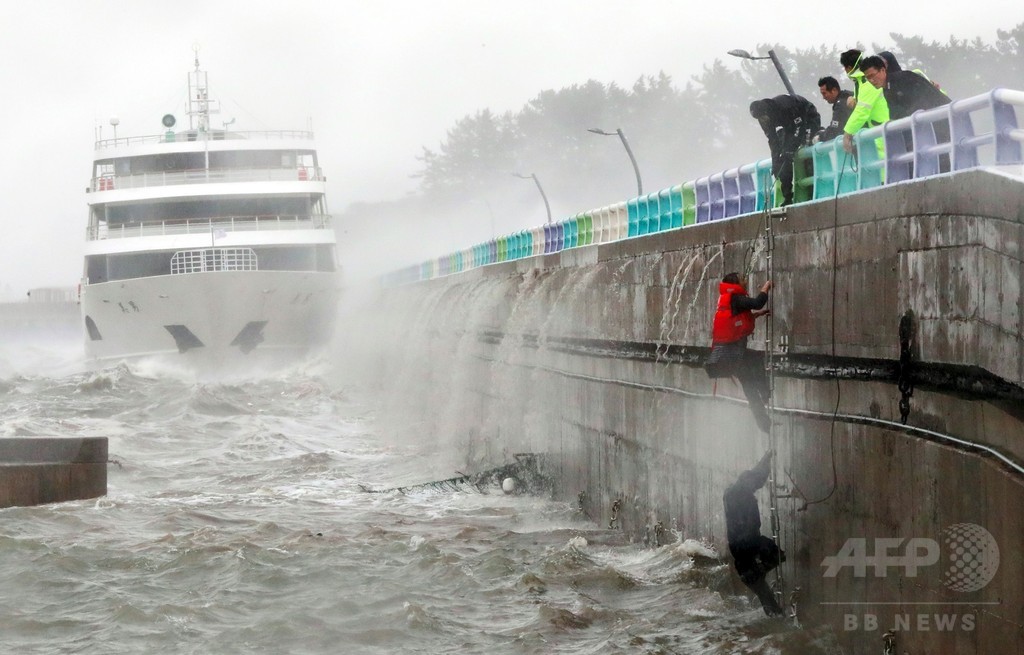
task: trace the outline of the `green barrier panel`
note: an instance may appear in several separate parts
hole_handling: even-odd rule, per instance
[[[690,181],[683,184],[681,188],[682,202],[682,225],[686,226],[696,224],[696,204],[695,181]]]
[[[803,148],[797,151],[794,161],[793,172],[793,202],[797,203],[809,201],[814,198],[814,186],[815,180],[812,154],[809,148]]]

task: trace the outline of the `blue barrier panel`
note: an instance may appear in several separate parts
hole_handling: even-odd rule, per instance
[[[832,160],[837,177],[834,188],[833,194],[844,194],[858,190],[859,181],[856,160],[853,154],[846,152],[843,146],[843,137],[838,137],[833,143]]]
[[[554,231],[555,239],[554,248],[555,246],[554,252],[560,252],[564,247],[564,226],[561,222],[554,225]]]
[[[756,164],[747,164],[737,169],[737,180],[739,199],[739,214],[745,214],[755,212],[757,208]]]
[[[683,224],[683,206],[682,185],[677,185],[669,188],[669,219],[670,229],[680,228]]]
[[[993,135],[985,135],[979,136],[975,134],[971,112],[981,108],[988,109],[992,100],[991,96],[980,96],[965,100],[955,101],[950,104],[951,118],[951,131],[952,141],[954,145],[952,153],[952,170],[962,170],[979,166],[980,160],[978,150],[980,146],[987,145],[993,141]],[[992,103],[996,125],[996,130],[999,131],[999,112]],[[1011,105],[1009,115],[1015,128],[1016,117]]]
[[[646,195],[647,215],[647,233],[654,233],[658,231],[660,226],[660,200],[658,192],[654,192]]]
[[[757,196],[756,211],[763,211],[774,207],[778,205],[774,178],[772,172],[772,168],[771,159],[763,159],[755,163],[755,183]]]
[[[885,179],[890,183],[906,181],[914,178],[915,145],[912,135],[912,127],[909,118],[888,122],[883,126],[886,175]]]
[[[671,229],[672,225],[671,190],[668,188],[658,191],[658,202],[659,210],[657,231],[663,231]]]
[[[543,253],[546,254],[553,252],[554,246],[554,239],[553,228],[550,224],[546,224],[543,228],[544,234],[544,242]]]
[[[627,237],[633,237],[639,235],[639,211],[638,209],[639,199],[635,198],[627,201],[627,218],[628,224]]]
[[[988,95],[993,108],[996,164],[1003,165],[1012,165],[1024,163],[1024,155],[1022,155],[1022,144],[1024,140],[1014,106],[1024,108],[1024,92],[1005,89],[995,89]]]
[[[879,147],[876,140],[884,136],[884,125],[858,131],[853,137],[856,148],[858,163],[858,189],[862,190],[883,185],[886,176],[885,169],[884,146]]]
[[[565,248],[574,248],[578,246],[578,238],[577,223],[575,217],[564,220],[567,237],[565,241]]]
[[[814,199],[832,198],[838,193],[844,193],[857,190],[857,173],[854,167],[855,158],[843,149],[843,138],[840,136],[830,141],[818,143],[809,148],[813,166],[813,187],[812,194]]]
[[[831,197],[835,194],[836,175],[833,160],[833,145],[836,139],[816,143],[809,148],[813,164],[814,175],[813,196],[816,199]]]
[[[925,177],[949,171],[949,160],[952,148],[950,141],[950,122],[951,112],[949,104],[928,110],[915,112],[910,118],[913,138],[914,162],[914,178]]]
[[[650,233],[649,205],[649,197],[645,196],[637,199],[638,225],[637,235],[643,235]]]
[[[696,211],[696,223],[708,222],[711,218],[710,195],[710,180],[707,176],[695,181]]]
[[[725,213],[723,179],[723,173],[716,173],[709,177],[708,185],[710,214],[710,220],[717,220],[725,217]]]
[[[740,214],[739,168],[734,168],[723,171],[722,178],[723,208],[723,217],[732,217]]]

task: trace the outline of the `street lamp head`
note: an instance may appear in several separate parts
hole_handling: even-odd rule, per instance
[[[513,176],[518,178],[525,179],[532,179],[534,175],[524,175],[517,173],[512,173]]]
[[[614,136],[618,134],[612,133],[602,130],[598,128],[590,128],[586,131],[596,134],[610,136]]]
[[[740,49],[733,49],[726,53],[732,56],[753,60],[771,59],[771,56],[755,56],[749,53],[748,51]]]

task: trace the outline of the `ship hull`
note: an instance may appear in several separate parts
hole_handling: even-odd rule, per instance
[[[86,357],[94,362],[104,363],[143,358],[163,358],[202,370],[229,370],[294,364],[330,337],[340,295],[338,274],[321,272],[249,271],[219,271],[132,279],[82,286],[82,318],[86,332]]]

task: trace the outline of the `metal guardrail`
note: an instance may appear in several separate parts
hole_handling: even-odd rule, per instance
[[[189,131],[173,132],[161,134],[108,139],[96,141],[94,145],[95,150],[143,144],[178,143],[248,139],[253,140],[313,140],[313,133],[309,131],[283,130],[271,131],[226,131],[216,130],[206,133],[191,130]]]
[[[130,175],[103,175],[92,179],[90,189],[93,192],[178,185],[236,182],[267,181],[325,181],[322,171],[319,167],[297,167],[291,168],[248,169],[202,169],[146,173]]]
[[[217,231],[230,232],[315,229],[331,229],[331,215],[278,215],[276,216],[243,216],[154,221],[115,225],[101,224],[87,227],[86,238],[89,241],[120,238],[196,234],[216,235]]]

